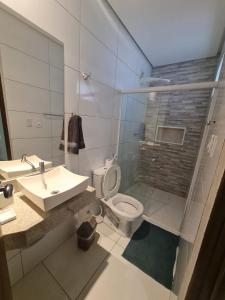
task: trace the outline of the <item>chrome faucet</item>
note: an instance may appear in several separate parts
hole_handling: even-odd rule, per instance
[[[39,170],[41,174],[45,173],[45,166],[44,161],[40,161],[42,162],[39,162]]]
[[[31,166],[33,170],[37,170],[36,169],[33,163],[28,160],[27,158],[27,154],[23,154],[21,158],[21,162],[24,162],[30,165]]]
[[[40,161],[39,164],[39,170],[41,175],[41,179],[43,186],[44,189],[47,190],[47,184],[44,176],[45,170],[45,166],[44,161]]]

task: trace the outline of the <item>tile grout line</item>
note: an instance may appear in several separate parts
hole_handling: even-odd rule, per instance
[[[44,263],[44,261],[42,261],[41,264],[51,277],[56,283],[65,294],[66,295],[68,299],[73,300],[68,294],[61,284],[60,283],[54,276]]]
[[[100,234],[114,242],[117,243],[117,242],[121,237],[119,234],[106,224],[104,222],[103,220],[102,224],[103,224],[108,227],[106,228],[110,228],[108,229],[110,230],[114,233],[118,234],[119,237],[118,240],[115,241],[115,240],[105,234],[100,230],[98,229],[100,232]]]
[[[87,281],[85,285],[83,287],[80,292],[75,298],[75,300],[79,300],[79,298],[88,285],[91,280],[92,280],[99,270],[100,268],[107,259],[111,254],[111,250],[112,250],[111,248],[110,253],[107,254],[99,265],[94,272]]]
[[[107,236],[101,232],[100,233],[96,232],[101,236],[101,235],[109,239],[114,242],[114,244],[109,251],[111,252],[109,252],[106,250],[108,252],[94,272],[87,281],[85,285],[83,287],[80,292],[75,299],[76,300],[78,300],[83,291],[84,291],[89,283],[98,271],[103,264],[107,259],[110,255],[111,257],[111,253],[113,249],[116,244],[116,241],[115,241],[111,239]]]
[[[146,219],[143,219],[147,222],[151,223],[151,224],[160,228],[175,235],[179,237],[180,235],[180,231],[175,230],[172,228],[166,225],[163,225],[162,223],[154,221],[155,220],[151,220],[151,218],[146,216]]]
[[[79,18],[74,15],[70,12],[70,10],[65,7],[57,0],[55,0],[59,6],[60,5],[78,24],[81,29],[81,26],[93,37],[106,49],[110,52],[109,53],[113,55],[116,59],[117,60],[119,60],[126,65],[131,72],[138,78],[139,78],[139,73],[130,66],[123,58],[118,55],[118,50],[119,40],[118,35],[116,32],[117,40],[117,46],[115,51],[114,51],[95,34],[83,21],[82,18],[82,4],[80,7],[80,14]],[[136,45],[134,45],[139,55],[140,53],[143,57],[143,55]],[[151,63],[147,61],[148,65],[151,65]],[[128,31],[128,35],[130,36],[130,34]]]
[[[50,92],[54,92],[60,94],[60,95],[64,95],[64,92],[61,92],[54,90],[49,89],[35,85],[27,82],[21,81],[7,77],[3,75],[4,80],[11,81],[11,82],[15,82],[15,83],[27,86],[34,88],[39,89]]]

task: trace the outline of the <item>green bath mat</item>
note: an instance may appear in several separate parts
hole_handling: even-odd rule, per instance
[[[138,230],[134,234],[123,254],[123,257],[136,266],[151,277],[161,284],[167,288],[171,290],[172,286],[173,276],[173,269],[176,257],[176,249],[178,245],[179,237],[156,226],[144,221]]]

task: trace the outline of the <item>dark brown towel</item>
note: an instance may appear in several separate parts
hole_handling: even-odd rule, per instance
[[[79,149],[81,149],[85,148],[84,138],[83,137],[82,124],[82,120],[80,116],[76,115],[75,115],[70,118],[68,126],[68,135],[67,146],[67,150],[69,153],[78,154],[79,154]],[[65,149],[64,130],[64,121],[63,124],[61,140],[59,148],[60,150],[64,150]]]

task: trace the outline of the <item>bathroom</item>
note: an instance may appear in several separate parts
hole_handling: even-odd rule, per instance
[[[224,299],[218,297],[210,298],[190,297],[196,263],[201,259],[200,250],[210,216],[225,169],[224,134],[225,96],[223,83],[225,43],[224,34],[225,22],[224,18],[225,0],[171,1],[167,4],[154,0],[129,0],[129,10],[126,1],[108,0],[0,0],[0,75],[1,79],[0,96],[1,113],[0,128],[0,173],[2,184],[0,219],[0,275],[0,299],[28,300],[45,299],[132,299],[167,300]],[[93,221],[97,223],[93,242],[87,252],[77,247],[77,233],[83,222]],[[38,187],[40,183],[47,189],[51,187],[51,195],[47,199]],[[75,125],[79,133],[76,141],[70,128]]]

